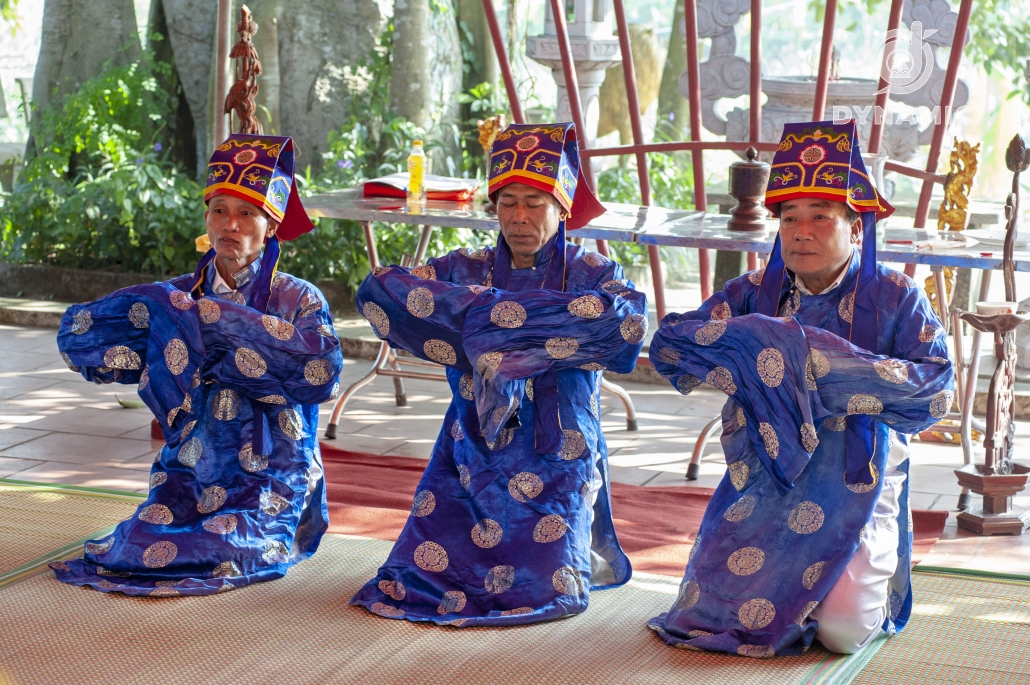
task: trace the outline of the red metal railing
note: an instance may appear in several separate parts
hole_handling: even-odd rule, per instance
[[[761,0],[751,0],[750,121],[749,142],[701,141],[701,99],[696,0],[684,0],[688,93],[690,116],[689,141],[644,144],[643,139],[633,61],[623,0],[613,0],[620,45],[634,144],[586,150],[586,136],[564,10],[560,0],[550,0],[573,118],[580,132],[581,158],[586,159],[602,156],[632,154],[636,156],[642,204],[649,205],[651,201],[646,152],[690,151],[692,155],[696,208],[707,211],[707,199],[704,178],[703,150],[744,150],[753,144],[759,151],[775,151],[777,144],[761,142]],[[945,176],[935,173],[954,98],[964,38],[968,25],[973,0],[961,0],[952,47],[940,102],[941,115],[936,124],[925,171],[894,162],[888,162],[885,169],[922,180],[923,184],[915,219],[915,227],[926,226],[932,183],[943,183]],[[812,118],[819,121],[825,114],[837,0],[826,0],[819,67]],[[491,0],[482,1],[515,122],[524,121],[516,87]],[[648,246],[659,319],[666,314],[659,252],[657,246]],[[877,121],[876,113],[885,111],[889,92],[877,94],[869,151],[878,153],[882,142],[883,124]],[[711,265],[708,250],[699,250],[701,296],[706,300],[711,294]],[[899,28],[903,0],[892,0],[887,27],[889,31]],[[755,268],[757,261],[755,255],[749,253],[748,268]],[[584,172],[593,187],[590,165],[585,163]],[[883,59],[888,58],[893,40],[889,40]],[[880,87],[890,86],[881,73]]]

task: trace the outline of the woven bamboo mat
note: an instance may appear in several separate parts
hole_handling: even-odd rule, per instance
[[[132,515],[143,497],[131,494],[64,486],[46,485],[0,479],[0,586],[21,572],[78,547],[82,541],[103,534],[119,521]]]
[[[58,584],[44,567],[0,590],[0,625],[9,627],[0,643],[0,678],[24,685],[39,683],[241,683],[254,682],[327,683],[472,683],[537,684],[630,683],[636,685],[682,683],[750,685],[845,682],[871,653],[848,659],[814,648],[804,657],[760,660],[679,650],[665,646],[645,626],[646,619],[668,608],[676,594],[678,578],[642,574],[623,589],[594,593],[587,613],[555,622],[511,628],[456,629],[384,619],[347,604],[350,597],[376,570],[392,546],[388,541],[328,534],[316,556],[294,568],[282,579],[214,596],[164,599],[133,598]]]

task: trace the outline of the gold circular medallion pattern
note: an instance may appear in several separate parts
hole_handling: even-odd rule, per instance
[[[717,319],[709,321],[695,331],[694,339],[698,345],[707,346],[717,341],[724,333],[727,327],[727,321],[720,319]]]
[[[511,588],[514,582],[514,576],[515,570],[513,566],[503,565],[498,565],[490,569],[484,579],[484,588],[489,592],[496,594],[500,594]]]
[[[160,504],[153,504],[141,508],[137,516],[139,520],[148,523],[159,525],[166,525],[172,523],[174,517],[169,508]]]
[[[459,475],[459,482],[463,489],[467,491],[469,490],[471,483],[471,476],[468,467],[463,464],[459,464],[457,468]]]
[[[575,569],[566,565],[557,569],[552,576],[552,584],[557,591],[563,594],[575,596],[581,595],[584,590],[584,584],[580,573]]]
[[[130,308],[128,314],[130,321],[136,329],[143,329],[149,327],[149,311],[145,304],[141,302],[135,302]]]
[[[266,314],[262,316],[262,324],[268,333],[277,340],[286,341],[292,338],[295,332],[295,326],[292,324],[278,317]]]
[[[143,370],[141,373],[140,380],[138,386],[138,391],[141,391],[146,388],[149,383],[149,365],[143,368]]]
[[[620,325],[620,332],[625,341],[634,344],[640,343],[644,339],[648,327],[647,318],[639,314],[629,314]]]
[[[754,285],[760,285],[765,272],[765,268],[750,272],[749,271],[748,276],[749,281]]]
[[[749,576],[760,570],[764,564],[765,559],[765,555],[763,551],[756,547],[744,547],[732,553],[727,560],[727,566],[730,571],[736,575],[741,576]]]
[[[216,301],[208,297],[204,297],[197,301],[198,312],[202,323],[209,324],[217,322],[220,319],[221,311],[220,307]]]
[[[151,489],[155,488],[161,485],[167,481],[168,473],[158,471],[151,474],[149,483]]]
[[[381,580],[378,584],[379,590],[388,596],[397,601],[403,600],[407,594],[406,587],[399,581]]]
[[[908,379],[908,368],[905,363],[897,359],[890,358],[874,362],[874,368],[879,376],[884,380],[894,384],[904,384]]]
[[[274,540],[267,543],[264,551],[262,554],[262,558],[266,563],[271,564],[286,563],[289,559],[289,551],[282,541]]]
[[[892,269],[886,269],[887,274],[891,281],[896,285],[903,288],[911,288],[915,287],[915,282],[908,276]]]
[[[181,440],[185,440],[189,435],[192,431],[196,425],[197,421],[195,420],[189,422],[185,424],[181,433],[180,438]],[[186,397],[189,398],[189,396]]]
[[[384,310],[376,304],[371,302],[366,302],[362,309],[362,314],[371,325],[379,338],[387,338],[390,328],[390,321]]]
[[[417,517],[422,517],[427,516],[433,512],[436,506],[436,498],[432,491],[428,490],[423,490],[415,494],[410,510],[411,515]]]
[[[932,324],[928,324],[923,326],[918,336],[920,342],[929,343],[935,339],[942,330],[940,327]]]
[[[112,548],[115,541],[115,537],[111,536],[99,543],[89,542],[85,543],[85,554],[101,555],[107,553]]]
[[[512,498],[520,502],[526,502],[527,499],[532,499],[539,495],[543,490],[544,485],[542,479],[535,474],[528,472],[520,472],[509,480],[508,490]]]
[[[830,367],[828,360],[824,354],[815,348],[810,348],[807,358],[806,367],[806,383],[809,390],[817,391],[818,387],[816,381],[829,373]]]
[[[865,394],[855,394],[848,400],[847,411],[849,415],[876,415],[881,413],[883,409],[882,402],[877,398],[871,395]]]
[[[716,367],[709,372],[706,377],[705,382],[728,395],[732,395],[737,391],[737,387],[734,382],[731,372],[724,367]]]
[[[560,515],[546,515],[536,525],[533,532],[533,538],[535,542],[542,543],[549,543],[557,540],[564,536],[568,528],[566,521]]]
[[[174,560],[177,554],[177,546],[173,543],[169,541],[159,541],[148,547],[143,553],[142,557],[144,565],[148,568],[161,568],[166,566]]]
[[[814,453],[819,444],[819,440],[817,436],[817,430],[813,424],[805,422],[800,427],[800,434],[802,445],[806,452],[810,453]]]
[[[171,428],[174,422],[174,421],[180,410],[180,407],[175,407],[169,411],[166,419],[166,423],[169,428]]]
[[[304,368],[304,373],[305,379],[309,384],[317,386],[327,384],[331,378],[331,369],[330,362],[325,359],[316,359],[307,363]]]
[[[535,385],[533,377],[526,380],[525,390],[525,394],[530,401],[534,401],[535,397]]]
[[[501,616],[514,616],[525,615],[533,613],[533,609],[530,607],[520,607],[512,609],[501,611]]]
[[[727,508],[723,515],[724,519],[731,522],[739,522],[744,520],[752,514],[755,506],[755,498],[750,495],[746,495],[737,500],[734,504]]]
[[[177,290],[172,290],[169,296],[170,301],[176,308],[184,311],[190,309],[195,303],[190,294],[176,289]]]
[[[441,572],[447,568],[449,561],[446,550],[440,545],[434,542],[427,541],[420,544],[414,552],[413,557],[415,562],[418,567],[426,571],[435,572]]]
[[[678,593],[677,598],[673,606],[674,610],[679,611],[683,611],[691,608],[697,603],[700,593],[700,586],[694,579],[681,584]],[[694,546],[698,546],[696,540]]]
[[[238,369],[242,374],[250,378],[258,378],[264,375],[267,369],[266,363],[260,355],[255,351],[248,348],[237,348],[235,355],[235,362]]]
[[[807,619],[811,612],[819,605],[819,601],[810,601],[801,610],[793,622],[802,627],[806,626]]]
[[[148,597],[171,597],[180,596],[181,593],[176,589],[172,587],[156,587],[148,593]]]
[[[480,548],[489,549],[499,544],[503,536],[503,531],[499,523],[493,519],[485,518],[477,523],[471,530],[471,537],[474,543]]]
[[[283,405],[287,403],[286,399],[281,395],[268,395],[257,399],[257,401],[268,404]]]
[[[580,431],[569,429],[564,429],[563,434],[562,445],[559,454],[560,458],[567,461],[573,460],[579,458],[583,453],[586,448],[586,443],[584,435]]]
[[[561,360],[572,356],[578,351],[579,345],[578,341],[572,337],[555,337],[548,339],[545,343],[545,348],[547,352],[552,358]]]
[[[459,392],[462,398],[471,401],[474,399],[474,384],[472,376],[468,374],[463,374],[458,382]]]
[[[602,290],[610,294],[615,294],[627,289],[628,283],[627,279],[616,279],[605,282],[602,286]]]
[[[477,360],[477,369],[484,378],[489,379],[494,375],[499,368],[503,358],[503,353],[498,351],[483,353]]]
[[[74,315],[71,330],[72,333],[76,335],[81,335],[88,331],[92,325],[92,319],[90,311],[85,308]]]
[[[773,646],[767,645],[760,645],[744,644],[738,646],[737,655],[754,658],[768,658],[775,655],[775,650]]]
[[[230,389],[221,389],[214,397],[212,403],[212,413],[217,420],[224,421],[230,421],[234,419],[238,416],[240,409],[240,399],[238,394],[234,391]]]
[[[760,422],[759,427],[759,433],[763,440],[767,452],[771,459],[777,459],[779,450],[779,442],[777,434],[771,424],[764,422]]]
[[[865,494],[871,492],[876,486],[879,480],[879,472],[874,463],[870,462],[869,467],[872,478],[871,483],[847,483],[847,473],[844,474],[844,482],[848,490],[856,494]]]
[[[816,503],[809,501],[802,501],[793,508],[788,516],[788,527],[794,532],[800,534],[810,534],[815,532],[820,529],[824,522],[824,513],[821,507]]]
[[[384,604],[380,602],[374,602],[369,608],[371,612],[384,617],[391,618],[402,618],[405,614],[404,610]]]
[[[595,362],[590,362],[576,367],[583,370],[596,372],[605,370],[605,367],[599,363]]]
[[[316,330],[321,336],[331,339],[337,339],[335,329],[332,325],[328,324],[320,324]]]
[[[527,317],[527,313],[524,307],[520,303],[512,301],[501,301],[494,305],[491,311],[490,316],[491,322],[498,326],[509,329],[519,328],[523,325]]]
[[[782,353],[774,348],[766,348],[757,356],[757,368],[759,375],[764,383],[769,387],[777,387],[782,383],[784,374],[784,359]]]
[[[222,514],[205,519],[202,523],[202,527],[207,531],[216,534],[229,534],[236,530],[238,522],[237,517],[233,514]]]
[[[841,318],[848,323],[852,323],[854,307],[854,292],[849,292],[841,301],[838,306],[838,313]]]
[[[289,507],[290,501],[277,493],[269,491],[263,491],[259,497],[259,506],[264,513],[270,516],[277,516]]]
[[[467,600],[465,593],[460,591],[446,591],[443,596],[440,604],[437,608],[437,614],[444,615],[450,613],[457,613],[463,610],[466,604]]]
[[[429,264],[425,264],[411,270],[411,274],[423,280],[436,280],[436,272],[434,266]]]
[[[776,612],[773,604],[769,601],[763,598],[754,598],[744,603],[740,608],[738,612],[738,617],[743,626],[750,630],[759,630],[766,627],[774,620]]]
[[[834,432],[841,432],[845,430],[847,418],[843,416],[839,417],[830,417],[824,420],[823,426]]]
[[[575,299],[567,305],[567,310],[574,316],[586,319],[598,319],[604,312],[604,306],[602,301],[595,295],[585,295]]]
[[[247,472],[254,473],[266,469],[268,465],[268,457],[254,454],[252,443],[246,443],[239,452],[238,456],[238,460],[242,468]]]
[[[288,437],[295,440],[299,440],[304,437],[303,428],[303,424],[299,413],[295,410],[291,408],[287,408],[278,414],[278,424],[282,432]]]
[[[127,347],[118,345],[110,348],[105,352],[104,359],[104,364],[111,369],[135,370],[140,368],[141,360],[137,353]]]
[[[607,260],[603,256],[596,252],[587,252],[583,257],[583,261],[589,265],[595,267],[600,267],[605,265]]]
[[[463,440],[465,436],[464,432],[462,428],[459,420],[455,420],[451,425],[450,434],[452,438],[455,442]]]
[[[391,271],[392,271],[392,267],[379,265],[372,268],[372,274],[376,277],[378,277]]]
[[[702,381],[698,378],[692,375],[687,374],[678,378],[676,382],[676,386],[679,392],[684,395],[688,395],[695,389],[701,385]]]
[[[203,445],[199,438],[194,437],[181,446],[178,455],[178,461],[184,465],[192,468],[197,464],[203,453]]]
[[[822,576],[826,562],[824,561],[820,561],[808,567],[803,573],[802,582],[803,587],[807,590],[812,590]]]
[[[735,417],[737,424],[738,428],[742,428],[746,426],[747,422],[746,416],[742,408],[738,405],[735,411]]]
[[[457,361],[456,353],[453,347],[445,341],[436,339],[430,339],[424,343],[423,348],[425,355],[431,360],[443,365],[454,365]]]
[[[942,419],[950,412],[954,396],[953,392],[949,390],[943,390],[934,395],[931,400],[929,410],[932,417],[936,419]]]
[[[215,511],[223,505],[227,496],[225,489],[219,486],[211,486],[204,489],[201,493],[197,503],[197,510],[201,513],[211,513]]]
[[[670,347],[662,347],[657,353],[660,360],[668,364],[677,365],[680,360],[680,353],[676,350]]]
[[[750,474],[750,470],[748,465],[742,461],[737,461],[729,465],[728,469],[730,476],[731,482],[738,492],[743,490],[746,484]]]
[[[233,561],[229,560],[221,563],[212,569],[212,577],[217,578],[232,578],[242,576],[242,572],[238,565]]]
[[[714,306],[711,312],[710,319],[713,320],[724,320],[732,317],[732,311],[729,304],[726,301]]]
[[[170,371],[175,375],[181,375],[185,370],[189,361],[187,345],[177,337],[168,342],[164,350],[164,359]]]
[[[418,318],[425,318],[430,316],[433,312],[435,308],[435,304],[432,291],[424,287],[417,287],[409,291],[406,302],[406,306],[409,313]]]

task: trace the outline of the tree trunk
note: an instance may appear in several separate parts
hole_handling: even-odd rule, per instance
[[[368,81],[355,68],[356,63],[367,60],[382,30],[384,20],[376,0],[308,0],[302,3],[292,3],[277,25],[279,42],[280,102],[281,134],[293,136],[299,152],[296,170],[302,175],[309,164],[314,173],[321,169],[321,154],[326,150],[328,132],[341,126],[350,114],[349,95]]]
[[[681,30],[684,19],[684,9],[682,1],[676,1],[674,15],[659,93],[656,139],[663,134],[674,140],[684,139],[689,132],[689,102],[681,94],[678,86],[680,77],[686,70],[685,40]]]
[[[421,128],[428,128],[431,122],[431,97],[430,86],[431,60],[430,43],[432,39],[429,26],[430,12],[428,0],[396,0],[394,8],[394,27],[392,64],[390,88],[390,109]]]
[[[64,97],[78,90],[84,82],[100,74],[108,61],[118,66],[138,59],[141,48],[132,0],[45,0],[40,51],[34,74],[32,98],[34,110],[41,112],[58,105]],[[34,141],[30,137],[26,157],[35,156]]]
[[[148,25],[149,35],[158,34],[162,39],[149,41],[156,60],[170,64],[172,69],[168,76],[158,74],[159,88],[173,95],[176,109],[171,118],[164,122],[165,127],[161,132],[161,140],[165,145],[170,157],[185,169],[200,169],[194,120],[179,77],[172,45],[168,37],[169,31],[162,1],[156,0],[151,4]]]
[[[198,178],[203,179],[214,146],[209,129],[209,84],[211,77],[217,15],[217,3],[210,0],[153,0],[154,4],[161,3],[168,31],[168,43],[174,57],[175,74],[178,79],[193,122],[193,135]]]
[[[266,134],[282,135],[280,111],[280,75],[278,25],[281,15],[281,0],[255,0],[247,3],[259,28],[253,39],[262,67],[262,72],[258,79],[259,90],[256,99],[258,107],[257,116]]]
[[[467,32],[465,37],[471,41],[471,46],[475,59],[470,68],[464,83],[466,90],[486,81],[496,88],[499,75],[499,69],[488,26],[482,0],[456,0],[458,24],[464,24]]]

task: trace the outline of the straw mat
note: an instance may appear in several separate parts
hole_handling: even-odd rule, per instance
[[[393,545],[387,541],[327,534],[317,555],[293,568],[285,578],[213,596],[157,599],[105,594],[58,583],[45,567],[0,590],[0,625],[11,627],[0,641],[0,683],[163,683],[302,683],[536,685],[630,683],[634,685],[692,683],[739,685],[842,683],[873,654],[873,649],[851,658],[832,655],[816,647],[803,657],[760,660],[667,648],[645,625],[646,620],[672,604],[679,579],[641,574],[622,589],[593,593],[588,612],[565,620],[511,628],[449,628],[385,619],[348,605],[349,598],[374,573]]]
[[[119,521],[133,514],[142,497],[126,493],[62,486],[47,485],[0,479],[0,586],[14,575],[52,559],[66,551],[77,549],[83,540],[102,535]]]

